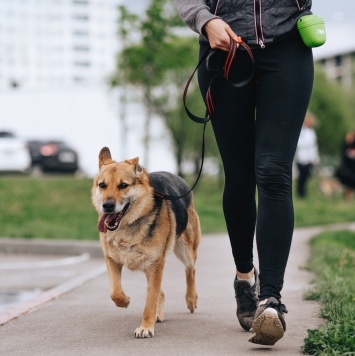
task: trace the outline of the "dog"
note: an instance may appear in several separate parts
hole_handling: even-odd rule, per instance
[[[341,184],[337,179],[330,177],[320,177],[319,184],[319,189],[322,194],[329,197],[333,196],[340,195],[343,193],[343,188]]]
[[[169,172],[156,172],[149,174],[139,163],[139,157],[119,162],[112,160],[109,148],[103,147],[99,154],[99,172],[95,178],[92,190],[92,202],[98,213],[98,228],[100,232],[100,242],[106,262],[110,283],[111,298],[117,307],[127,308],[131,299],[125,294],[121,284],[121,272],[123,266],[134,271],[139,270],[145,273],[148,286],[145,306],[141,325],[135,329],[134,334],[135,338],[148,338],[154,336],[155,321],[161,322],[164,320],[163,307],[165,297],[161,287],[163,270],[167,253],[172,250],[185,266],[187,287],[185,297],[188,308],[192,314],[197,306],[198,296],[195,285],[195,267],[198,246],[201,238],[200,220],[194,206],[192,192],[178,200],[163,200],[163,194],[182,195],[189,191],[189,187],[183,179]]]

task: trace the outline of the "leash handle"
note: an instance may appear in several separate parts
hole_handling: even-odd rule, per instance
[[[248,45],[238,36],[236,41],[232,39],[231,40],[231,44],[229,52],[225,63],[224,70],[224,75],[226,79],[232,86],[237,87],[241,87],[245,85],[249,82],[250,82],[253,77],[255,72],[254,57],[252,51]],[[229,80],[229,74],[231,67],[234,62],[235,57],[237,48],[238,48],[238,44],[239,45],[245,48],[251,59],[253,65],[252,67],[252,71],[249,76],[249,77],[244,80],[244,81],[236,83]]]
[[[233,87],[240,87],[244,86],[251,81],[253,77],[255,72],[254,57],[252,51],[248,45],[238,35],[237,40],[230,38],[230,47],[225,61],[220,71],[210,69],[210,71],[216,72],[211,81],[208,88],[205,99],[207,111],[206,116],[203,118],[195,115],[187,108],[186,99],[189,86],[196,72],[201,65],[206,59],[208,63],[210,56],[217,52],[211,52],[211,49],[208,47],[203,54],[200,59],[196,67],[191,75],[188,80],[183,93],[183,102],[186,112],[190,119],[198,123],[204,123],[208,122],[213,115],[215,110],[212,92],[213,84],[216,80],[224,77]],[[232,66],[235,62],[236,53],[238,46],[242,46],[246,50],[249,55],[252,62],[252,70],[249,76],[244,80],[240,82],[232,82],[229,76]]]

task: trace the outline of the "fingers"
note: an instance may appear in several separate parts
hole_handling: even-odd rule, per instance
[[[232,31],[233,30],[229,27],[226,29],[229,36],[238,43],[240,39],[240,37],[238,37],[236,33]]]
[[[237,40],[237,36],[230,27],[227,23],[220,19],[213,19],[205,24],[204,29],[208,37],[211,48],[216,49],[220,49],[225,51],[229,51],[230,45],[230,38]]]

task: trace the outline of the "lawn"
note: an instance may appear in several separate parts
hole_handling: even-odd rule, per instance
[[[0,176],[1,203],[0,208],[0,237],[11,237],[67,239],[96,240],[99,236],[96,227],[97,215],[91,204],[90,192],[92,184],[92,179],[83,178],[79,179],[72,177],[57,177],[59,176],[37,178],[16,176],[12,177]],[[326,197],[319,192],[315,178],[310,183],[310,194],[305,200],[294,197],[295,213],[295,223],[296,227],[328,224],[351,221],[355,221],[355,200],[345,201],[342,196]],[[194,192],[195,204],[201,220],[202,233],[225,232],[225,226],[222,209],[222,185],[215,180],[203,176]]]

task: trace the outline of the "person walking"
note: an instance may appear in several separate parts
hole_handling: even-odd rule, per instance
[[[303,43],[296,27],[296,20],[304,14],[310,14],[311,0],[285,0],[281,1],[267,0],[175,0],[175,5],[182,19],[191,29],[199,34],[200,59],[209,48],[213,50],[208,66],[205,60],[198,70],[199,86],[207,107],[212,106],[214,110],[211,121],[223,164],[225,176],[223,199],[223,209],[232,251],[236,267],[234,286],[237,305],[237,317],[242,328],[253,333],[249,341],[257,344],[272,345],[282,338],[286,329],[284,314],[288,312],[280,297],[294,228],[294,215],[292,197],[292,165],[300,132],[310,99],[314,74],[312,50]],[[240,42],[239,36],[251,49],[252,53],[239,46],[232,64],[231,78],[214,80],[218,63],[224,60],[233,43]],[[259,269],[254,268],[253,257],[254,231],[256,235],[259,260]],[[256,187],[258,192],[258,204],[256,204]],[[255,61],[252,66],[251,55]]]
[[[341,165],[336,171],[335,175],[339,180],[342,184],[344,188],[344,193],[346,200],[350,200],[352,196],[352,192],[355,191],[355,130],[347,133],[342,146]]]
[[[319,163],[319,156],[316,132],[314,131],[315,119],[311,113],[307,113],[303,124],[298,142],[295,158],[296,163],[298,170],[297,189],[297,193],[300,198],[306,197],[307,193],[307,183],[312,173],[313,167]]]

